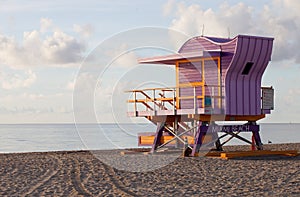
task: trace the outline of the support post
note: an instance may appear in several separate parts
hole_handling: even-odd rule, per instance
[[[174,87],[173,92],[173,114],[176,115],[176,106],[177,106],[175,98],[176,97],[175,93],[176,95],[176,90]]]
[[[220,141],[220,139],[217,132],[213,132],[212,135],[213,135],[213,139],[216,139],[215,144],[217,152],[218,151],[223,151],[222,145]]]
[[[215,106],[215,92],[213,91],[215,91],[213,86],[212,85],[212,90],[211,103],[212,107],[211,105],[212,109],[212,112],[214,112],[215,108],[214,110]]]
[[[195,120],[193,120],[192,123],[192,128],[194,128],[192,131],[194,139],[195,138],[197,131],[197,129],[195,125],[197,125],[197,121]]]
[[[263,146],[262,145],[264,144],[262,144],[260,136],[259,131],[252,131],[253,136],[258,150],[263,150]]]
[[[165,122],[160,122],[158,123],[157,124],[157,128],[154,140],[151,151],[151,153],[154,153],[157,148],[161,143],[161,137],[162,137],[165,125]]]
[[[174,123],[174,128],[173,126],[174,130],[174,132],[177,136],[179,134],[178,125],[178,118],[176,115]],[[175,148],[179,148],[179,141],[176,137]]]
[[[253,151],[257,150],[256,147],[254,135],[252,133],[252,137],[251,140],[252,138],[251,150]]]
[[[202,144],[202,140],[205,136],[207,132],[208,128],[208,126],[206,126],[206,122],[202,122],[202,123],[203,124],[199,125],[197,133],[195,139],[195,141],[192,152],[192,156],[195,156],[199,151]]]
[[[137,99],[136,95],[136,91],[134,91],[134,111],[136,118],[137,116],[137,102],[136,104]]]
[[[255,142],[257,150],[262,150],[263,148],[259,132],[260,128],[259,130],[259,125],[256,124],[256,122],[249,122],[246,124],[252,125],[256,125],[256,127],[253,127],[252,130],[252,146],[254,145],[254,141]]]
[[[198,110],[197,101],[196,86],[195,85],[193,90],[194,94],[194,114],[198,114]]]
[[[155,93],[155,89],[153,89],[153,103],[154,107],[153,105],[154,113],[155,116],[157,112],[156,109],[156,100]]]

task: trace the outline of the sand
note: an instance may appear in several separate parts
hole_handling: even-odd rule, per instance
[[[102,162],[88,151],[64,151],[60,152],[30,153],[0,154],[0,196],[300,196],[300,156],[294,157],[277,156],[267,157],[254,157],[226,160],[202,157],[192,158],[185,158],[179,157],[169,164],[155,170],[146,172],[132,172],[116,169]],[[288,150],[295,149],[300,151],[300,143],[294,144],[279,144],[265,145],[265,149],[284,150]],[[231,147],[226,147],[227,150],[238,150],[249,149],[249,146],[235,146]],[[121,157],[119,149],[111,151],[100,151],[109,158],[109,153],[116,154]],[[140,154],[139,157],[148,157]]]

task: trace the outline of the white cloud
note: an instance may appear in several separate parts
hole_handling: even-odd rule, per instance
[[[53,28],[53,21],[51,19],[47,18],[41,18],[40,21],[40,32],[46,32],[51,29],[52,26]]]
[[[72,36],[67,34],[56,28],[50,32],[46,34],[45,32],[52,26],[52,21],[49,19],[41,19],[41,25],[40,30],[35,30],[23,33],[22,41],[17,41],[14,37],[10,37],[6,35],[0,35],[0,62],[3,64],[15,69],[25,69],[29,67],[38,66],[49,66],[62,67],[78,65],[81,63],[86,44]]]
[[[75,63],[80,61],[82,57],[81,54],[83,52],[84,46],[73,37],[64,33],[65,32],[55,31],[51,37],[47,37],[44,41],[42,47],[42,51],[45,59],[49,61],[46,61],[53,64],[62,64]]]
[[[138,62],[137,60],[138,58],[134,51],[129,51],[128,49],[128,45],[124,43],[125,44],[121,44],[118,49],[111,50],[107,50],[106,54],[109,59],[110,57],[110,60],[113,60],[112,65],[109,66],[116,67],[122,67],[129,68],[135,66]]]
[[[86,24],[81,26],[77,24],[74,24],[73,27],[74,31],[80,34],[82,37],[87,38],[88,38],[93,34],[94,30],[93,26],[89,24]]]
[[[25,76],[23,76],[19,74],[10,74],[3,72],[0,73],[0,83],[2,88],[7,90],[21,88],[27,88],[31,86],[36,80],[36,74],[34,73],[30,70],[29,70],[24,73]]]
[[[172,12],[175,5],[175,1],[173,0],[168,0],[168,1],[163,7],[163,13],[165,16],[170,14]]]
[[[227,3],[223,3],[217,8],[204,9],[197,5],[185,5],[183,2],[177,3],[177,7],[175,12],[175,19],[172,21],[171,28],[181,31],[193,36],[202,34],[203,26],[204,24],[204,35],[211,36],[217,36],[228,37],[228,27],[230,30],[230,37],[234,36],[238,34],[249,34],[265,36],[270,36],[275,38],[274,44],[273,61],[292,60],[297,63],[300,63],[300,53],[296,52],[300,45],[299,33],[300,31],[300,3],[296,0],[274,0],[269,4],[263,5],[260,7],[252,7],[242,2],[231,5]]]
[[[97,80],[97,76],[87,72],[82,72],[84,73],[81,73],[77,76],[75,81],[73,82],[75,83],[71,82],[69,84],[70,87],[74,86],[73,87],[73,88],[76,87],[76,90],[80,93],[86,91],[94,91],[94,89],[96,85]]]
[[[287,91],[289,92],[283,97],[286,105],[295,107],[295,104],[298,104],[299,105],[297,101],[300,96],[300,88],[291,88]]]

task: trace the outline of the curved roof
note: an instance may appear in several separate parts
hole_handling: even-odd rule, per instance
[[[229,38],[225,38],[211,37],[204,37],[214,42],[221,43],[225,43],[230,41],[234,39]]]
[[[238,38],[245,38],[264,39],[272,39],[274,38],[261,37],[257,36],[241,35],[237,35],[236,37],[232,38],[221,38],[215,37],[201,36],[197,36],[190,39],[185,42],[181,47],[178,52],[181,53],[185,53],[199,51],[199,50],[202,51],[215,50],[219,49],[225,45],[232,44],[237,41]]]
[[[154,64],[175,64],[178,60],[198,58],[199,57],[214,56],[218,56],[222,53],[227,54],[225,58],[223,58],[222,63],[224,68],[230,67],[232,58],[235,53],[239,42],[244,39],[261,40],[261,39],[266,40],[273,40],[273,38],[269,38],[253,36],[243,35],[239,35],[233,38],[221,38],[215,37],[197,36],[192,38],[188,40],[184,43],[176,54],[172,54],[168,55],[144,58],[138,60],[139,63]]]
[[[179,50],[179,53],[185,53],[193,51],[198,51],[215,50],[220,49],[220,45],[228,43],[234,40],[236,38],[231,39],[227,38],[207,37],[201,36],[196,36],[198,37],[194,37],[186,41]]]
[[[170,54],[172,55],[158,56],[152,57],[139,59],[138,61],[139,63],[150,64],[162,64],[175,65],[177,60],[191,60],[195,58],[202,57],[208,57],[215,56],[219,56],[221,51],[219,50],[215,50],[213,51],[202,51],[194,52],[182,53]]]

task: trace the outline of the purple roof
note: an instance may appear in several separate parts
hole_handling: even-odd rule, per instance
[[[210,37],[204,37],[214,42],[221,43],[230,42],[228,41],[234,40],[229,38],[224,38]]]
[[[196,52],[180,53],[162,56],[158,56],[147,58],[143,58],[138,60],[139,63],[156,64],[164,64],[175,65],[177,60],[184,60],[202,57],[220,56],[220,50],[216,50],[214,51],[200,51]]]

